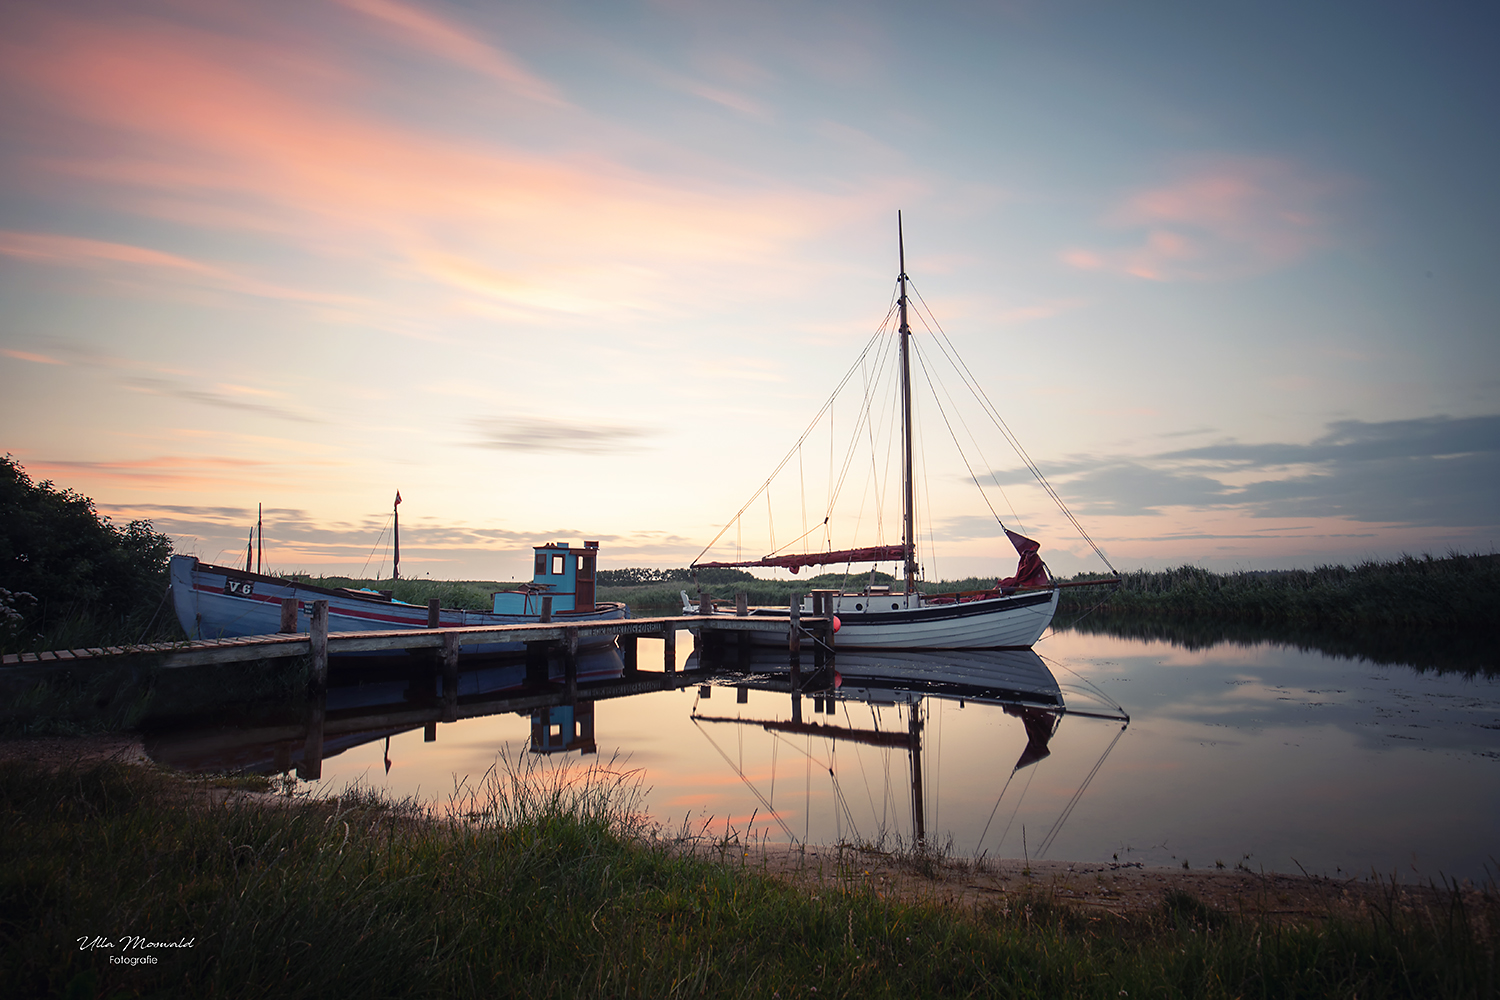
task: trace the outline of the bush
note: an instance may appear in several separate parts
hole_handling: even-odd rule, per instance
[[[65,646],[110,644],[136,640],[158,617],[167,585],[172,542],[145,520],[132,521],[121,529],[96,512],[94,500],[69,489],[58,490],[50,480],[34,483],[19,463],[6,454],[0,461],[0,624],[4,652]]]

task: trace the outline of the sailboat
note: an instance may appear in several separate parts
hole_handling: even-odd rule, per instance
[[[1000,525],[1020,556],[1016,573],[983,590],[932,595],[919,591],[916,543],[912,398],[912,331],[909,321],[908,277],[905,266],[904,239],[898,212],[898,314],[903,536],[901,544],[783,554],[775,552],[757,559],[706,560],[702,557],[724,536],[727,525],[691,565],[694,572],[710,569],[788,568],[794,574],[805,567],[895,561],[902,567],[903,588],[868,585],[856,592],[815,591],[804,598],[798,612],[836,617],[839,648],[926,649],[1030,648],[1048,628],[1057,609],[1061,587],[1074,585],[1053,580],[1039,554],[1040,543]],[[1025,462],[1084,538],[1092,543],[1035,466],[1018,448]],[[725,614],[787,615],[787,607],[749,609]],[[787,637],[756,632],[754,641],[785,643]],[[684,592],[684,611],[695,611],[694,601]],[[700,601],[698,608],[709,610],[707,601]]]

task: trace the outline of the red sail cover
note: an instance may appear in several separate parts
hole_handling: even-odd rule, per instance
[[[1022,587],[1045,586],[1050,582],[1045,566],[1038,555],[1039,543],[1005,528],[1006,534],[1020,555],[1017,571],[1014,576],[999,580],[996,585],[997,589],[1008,590]]]
[[[734,568],[773,567],[788,568],[795,575],[801,567],[858,562],[881,562],[889,560],[903,560],[904,548],[898,545],[778,556],[767,556],[754,561],[707,562],[694,564],[694,569],[715,568]]]

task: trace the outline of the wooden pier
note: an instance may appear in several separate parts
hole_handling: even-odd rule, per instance
[[[689,615],[581,622],[577,624],[549,623],[328,633],[326,602],[317,600],[314,604],[312,631],[178,642],[64,650],[4,655],[0,677],[50,672],[59,668],[100,666],[127,657],[148,660],[152,666],[169,669],[265,659],[312,656],[314,674],[325,673],[328,657],[397,651],[434,650],[444,657],[455,655],[463,645],[502,642],[524,643],[528,649],[555,647],[575,655],[581,639],[609,637],[619,641],[627,673],[639,669],[635,642],[642,637],[665,641],[663,672],[676,671],[675,632],[689,628],[718,640],[753,632],[786,633],[795,625],[802,634],[792,641],[815,637],[832,647],[829,619],[809,617]]]

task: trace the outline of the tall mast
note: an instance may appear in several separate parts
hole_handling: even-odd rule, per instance
[[[916,588],[915,532],[914,527],[913,448],[911,408],[910,358],[909,342],[911,333],[908,322],[907,277],[904,264],[904,235],[902,230],[901,215],[898,210],[898,243],[900,266],[899,280],[900,360],[903,437],[903,535],[905,594],[913,594]]]

